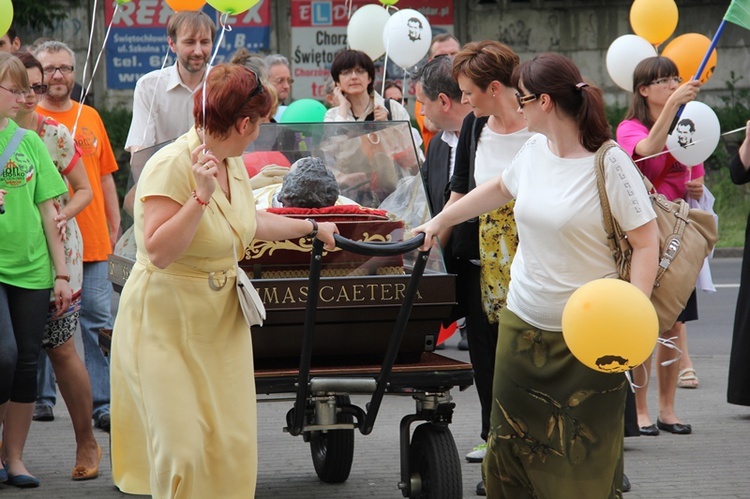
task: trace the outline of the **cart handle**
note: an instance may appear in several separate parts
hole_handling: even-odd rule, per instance
[[[358,254],[369,256],[391,256],[400,255],[414,250],[420,247],[424,242],[425,236],[422,232],[407,241],[395,242],[366,242],[354,241],[338,234],[334,234],[336,246],[347,251]]]

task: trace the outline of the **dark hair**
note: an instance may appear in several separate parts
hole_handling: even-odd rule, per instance
[[[256,123],[262,117],[267,116],[270,110],[272,99],[252,70],[246,67],[233,64],[219,64],[211,69],[206,79],[205,87],[201,86],[194,94],[194,107],[193,114],[196,127],[200,127],[204,125],[203,106],[203,91],[207,96],[205,104],[205,125],[206,131],[221,138],[226,138],[229,134],[232,126],[237,126],[238,121],[245,117],[250,118],[251,123]],[[256,92],[260,84],[262,91]]]
[[[386,90],[390,88],[396,88],[403,93],[403,90],[401,86],[397,81],[390,79],[386,79],[384,82],[384,90]]]
[[[17,51],[12,54],[22,61],[26,69],[36,68],[39,70],[42,76],[42,81],[44,81],[44,71],[42,65],[36,57],[28,52]]]
[[[695,123],[689,118],[682,118],[677,124],[677,126],[688,126],[690,131],[691,132],[695,132]]]
[[[167,35],[173,42],[177,43],[177,33],[183,25],[189,30],[188,34],[196,33],[202,30],[209,30],[212,42],[216,34],[216,27],[214,23],[206,13],[199,11],[184,10],[177,12],[170,17],[167,26]]]
[[[454,79],[458,80],[459,74],[469,78],[472,82],[483,90],[487,89],[492,81],[498,81],[506,87],[511,87],[511,76],[513,71],[518,65],[520,61],[519,56],[508,46],[496,41],[484,41],[467,43],[454,57],[452,74]]]
[[[415,81],[421,82],[423,94],[432,101],[436,101],[440,93],[442,93],[449,97],[452,101],[460,102],[462,97],[462,93],[456,81],[452,76],[453,58],[447,55],[437,57],[428,62],[415,76]]]
[[[13,26],[11,25],[8,29],[5,35],[7,35],[11,43],[17,38],[18,38],[17,32]]]
[[[639,121],[650,130],[654,124],[654,120],[649,112],[647,99],[640,92],[640,88],[646,86],[650,85],[653,81],[663,77],[671,77],[679,75],[679,71],[675,63],[671,60],[662,56],[656,56],[647,58],[638,63],[633,72],[633,96],[624,120],[635,119]]]
[[[375,69],[373,61],[365,52],[357,50],[345,49],[338,53],[335,57],[331,66],[331,75],[334,81],[338,83],[341,71],[352,69],[359,67],[367,71],[370,78],[370,82],[367,87],[367,93],[372,95],[375,76]]]
[[[590,152],[594,152],[605,142],[611,139],[611,130],[607,121],[601,89],[584,82],[577,66],[568,58],[562,55],[553,53],[543,53],[520,65],[514,70],[512,80],[513,86],[520,92],[520,85],[523,84],[527,92],[536,95],[547,94],[559,111],[576,120],[580,132],[579,139],[582,146]]]

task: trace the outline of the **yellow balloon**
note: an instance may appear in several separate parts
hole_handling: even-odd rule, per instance
[[[382,4],[385,6],[392,6],[396,4],[400,0],[379,0],[381,4]]]
[[[686,81],[694,77],[712,41],[707,36],[697,33],[688,33],[677,37],[670,41],[663,50],[661,55],[670,59],[676,64],[680,76]],[[705,84],[713,74],[717,64],[717,52],[715,48],[711,54],[705,68],[699,78],[701,84]]]
[[[592,369],[608,373],[618,373],[635,367],[644,362],[652,352],[656,344],[658,336],[658,320],[655,310],[648,297],[630,283],[617,279],[598,279],[583,285],[571,295],[563,311],[562,320],[563,337],[569,349],[578,360]]]
[[[6,34],[12,23],[14,15],[14,9],[11,0],[0,0],[0,36],[4,36]]]
[[[654,45],[658,45],[666,40],[673,34],[678,22],[678,9],[674,0],[635,0],[631,6],[630,15],[630,22],[635,34],[647,40]]]

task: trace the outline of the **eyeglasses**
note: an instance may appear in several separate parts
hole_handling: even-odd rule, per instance
[[[70,74],[74,71],[74,67],[69,65],[61,65],[63,66],[56,67],[48,66],[43,68],[43,73],[49,76],[54,76],[55,72],[59,70],[61,74],[66,75]]]
[[[0,84],[0,88],[10,93],[17,99],[21,98],[25,98],[25,97],[28,92],[23,90],[15,89],[9,89],[1,85]]]
[[[294,82],[295,80],[292,78],[277,78],[270,80],[273,84],[278,85],[284,83],[286,83],[291,86]]]
[[[367,73],[367,70],[363,68],[359,67],[354,67],[356,68],[347,69],[340,71],[339,75],[347,77],[353,75],[351,74],[356,74],[360,76],[361,76]]]
[[[48,85],[44,84],[35,84],[37,85],[32,85],[31,84],[30,89],[34,94],[38,95],[42,95],[46,93],[48,89]]]
[[[537,99],[538,97],[536,94],[522,95],[516,91],[515,95],[518,105],[520,109],[523,109],[524,105]]]
[[[665,77],[659,78],[650,82],[649,85],[662,85],[674,83],[679,85],[683,82],[683,78],[678,76],[673,76],[671,77]]]
[[[250,70],[255,77],[256,81],[256,86],[251,92],[247,98],[243,103],[238,109],[243,108],[251,99],[257,95],[265,93],[265,88],[255,71]]]

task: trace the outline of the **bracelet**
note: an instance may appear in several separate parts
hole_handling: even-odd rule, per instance
[[[68,275],[56,275],[55,280],[64,280],[68,282],[70,282],[70,276]]]
[[[313,227],[311,232],[306,235],[306,239],[310,240],[314,239],[317,236],[318,232],[318,225],[317,221],[311,218],[307,218],[304,220],[311,223]]]
[[[193,190],[192,193],[192,197],[204,208],[209,205],[210,201],[210,200],[207,202],[202,201],[198,196],[196,190]]]

